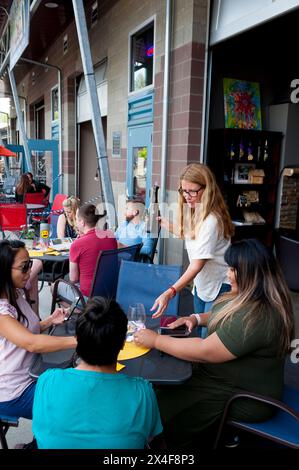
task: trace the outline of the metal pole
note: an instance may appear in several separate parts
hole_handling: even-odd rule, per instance
[[[12,92],[17,115],[19,124],[19,129],[21,133],[23,143],[26,162],[28,171],[32,172],[31,156],[28,144],[28,141],[24,124],[24,122],[18,96],[16,84],[15,79],[13,72],[8,68],[8,74],[10,82]]]
[[[170,59],[171,32],[172,20],[172,0],[167,0],[166,3],[165,37],[165,49],[164,72],[163,95],[163,103],[162,126],[162,144],[161,167],[161,184],[160,201],[162,204],[166,202],[166,192],[167,170],[168,127],[169,90],[169,81]],[[159,239],[158,252],[158,262],[162,265],[164,258],[164,239],[162,235]]]
[[[58,73],[58,92],[59,114],[59,139],[58,143],[59,147],[59,174],[62,174],[62,69],[57,66],[50,64],[37,61],[30,59],[24,58],[20,58],[20,60],[29,63],[46,68],[50,68],[55,69]],[[59,185],[59,193],[63,192],[62,191],[62,179],[59,179],[58,183]]]
[[[98,167],[101,178],[102,185],[108,217],[108,225],[111,227],[117,224],[117,215],[115,210],[115,206],[110,174],[104,134],[102,124],[100,108],[98,100],[96,85],[90,47],[85,14],[82,0],[72,0],[79,43],[87,91],[87,95],[89,99],[91,110],[92,125],[97,153],[97,159]]]
[[[208,2],[207,7],[207,24],[205,44],[205,59],[204,72],[203,95],[202,120],[201,140],[200,155],[200,163],[207,163],[207,144],[208,138],[209,120],[210,104],[211,88],[212,66],[212,51],[210,55],[209,52],[210,30],[210,2]]]

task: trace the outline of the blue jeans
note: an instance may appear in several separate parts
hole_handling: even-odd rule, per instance
[[[196,286],[194,289],[194,309],[195,313],[205,313],[210,311],[212,307],[213,303],[222,293],[228,292],[232,289],[231,288],[230,284],[223,283],[221,286],[220,290],[216,297],[213,301],[206,302],[199,297],[197,293]],[[207,334],[207,328],[205,327],[198,327],[199,333],[200,338],[205,338]]]
[[[0,415],[12,417],[23,417],[28,419],[32,419],[32,409],[35,390],[36,385],[36,381],[28,386],[20,396],[15,399],[8,401],[0,402]]]

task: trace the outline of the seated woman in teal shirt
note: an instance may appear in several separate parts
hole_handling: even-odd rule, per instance
[[[79,317],[76,328],[77,352],[82,362],[74,369],[51,369],[42,374],[38,380],[35,393],[33,412],[33,431],[40,449],[142,449],[150,439],[162,433],[162,427],[157,402],[151,384],[141,377],[130,377],[116,371],[117,356],[123,347],[127,331],[127,317],[117,303],[100,297],[94,297],[88,301],[84,313]]]
[[[208,327],[208,335],[207,339],[195,338],[176,338],[158,335],[154,332],[145,329],[136,333],[135,338],[136,343],[145,347],[155,348],[182,359],[200,363],[195,365],[192,379],[185,385],[179,388],[158,391],[158,399],[167,445],[183,447],[192,445],[195,441],[199,447],[212,427],[216,430],[228,399],[240,389],[281,399],[283,384],[284,361],[294,335],[294,319],[291,297],[280,269],[273,255],[259,241],[252,239],[237,242],[229,247],[224,258],[229,267],[228,274],[231,284],[231,292],[222,295],[209,313],[191,315],[176,321],[170,326],[174,327],[184,324],[191,330],[200,324]],[[272,416],[273,408],[265,404],[241,399],[232,409],[231,414],[232,419],[248,421],[262,421]]]

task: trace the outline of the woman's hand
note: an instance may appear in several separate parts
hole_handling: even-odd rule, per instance
[[[189,315],[191,316],[183,317],[182,317],[175,321],[167,325],[170,329],[173,329],[178,327],[182,325],[186,325],[186,328],[187,326],[189,332],[191,332],[193,328],[197,326],[197,320],[195,316],[193,315]]]
[[[65,318],[65,309],[63,308],[56,308],[52,315],[49,317],[52,323],[52,325],[57,325],[63,323],[63,322]]]
[[[134,341],[138,347],[139,346],[146,348],[155,348],[156,338],[157,340],[158,335],[157,333],[151,330],[147,329],[141,329],[135,333],[134,336]]]
[[[170,225],[170,224],[167,218],[160,216],[158,216],[157,219],[161,227],[162,228],[163,228],[168,231],[169,231]]]
[[[173,296],[173,293],[169,290],[167,290],[158,297],[155,301],[150,311],[157,310],[152,316],[152,318],[157,318],[161,316],[166,309],[168,305],[169,302]]]

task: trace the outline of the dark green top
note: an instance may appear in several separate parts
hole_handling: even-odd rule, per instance
[[[252,325],[248,324],[248,318],[244,320],[246,313],[245,307],[233,315],[231,319],[216,327],[216,333],[223,344],[237,359],[217,364],[202,363],[194,365],[193,377],[189,382],[175,390],[159,391],[157,392],[161,415],[166,425],[166,431],[172,434],[172,441],[181,443],[186,442],[196,433],[203,430],[221,418],[225,405],[230,397],[237,391],[244,390],[268,395],[274,398],[281,398],[283,379],[284,358],[278,357],[279,345],[279,339],[282,329],[282,321],[278,312],[272,310],[260,309],[258,321]],[[261,421],[273,415],[273,408],[265,404],[243,399],[236,402],[232,408],[231,417],[237,419],[249,421]],[[213,307],[209,323],[212,318],[224,304]],[[208,325],[208,335],[214,332]],[[179,429],[177,437],[174,429]]]

